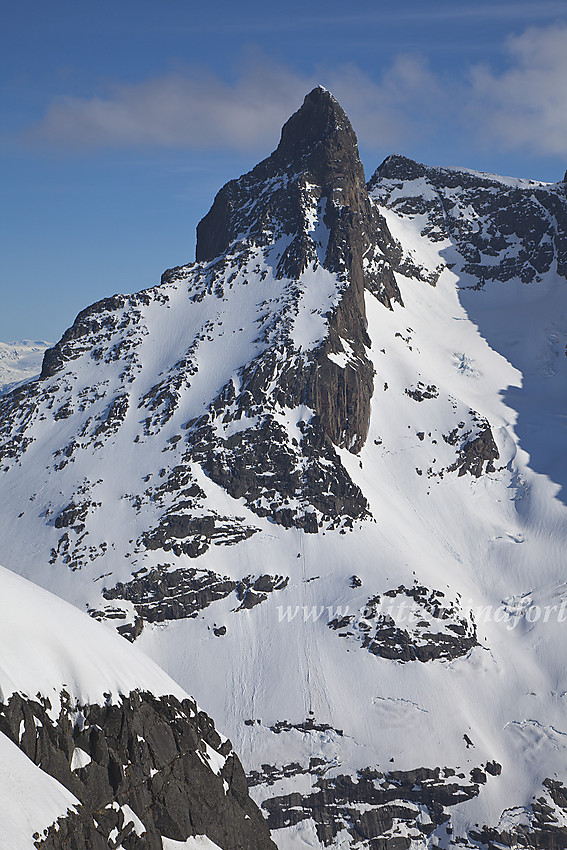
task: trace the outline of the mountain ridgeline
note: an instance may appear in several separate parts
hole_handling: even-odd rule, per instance
[[[61,850],[74,832],[116,848],[153,847],[269,847],[268,826],[278,847],[351,847],[366,850],[557,848],[567,846],[567,679],[564,646],[566,504],[567,314],[567,199],[564,185],[423,165],[398,154],[388,157],[366,183],[353,128],[332,94],[318,86],[284,126],[277,149],[248,173],[224,185],[197,229],[196,262],[166,270],[158,286],[105,299],[85,309],[44,358],[41,377],[0,396],[0,562],[81,608],[145,651],[184,688],[184,697],[134,683],[107,704],[70,696],[59,719],[19,689],[0,704],[0,731],[83,805],[36,839],[38,847]],[[191,693],[233,742],[226,742],[186,693]],[[251,803],[232,744],[246,771]],[[151,728],[161,742],[148,750]]]

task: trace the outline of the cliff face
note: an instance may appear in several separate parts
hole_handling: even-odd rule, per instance
[[[302,106],[283,127],[279,146],[273,154],[244,176],[225,185],[217,195],[210,211],[197,227],[197,262],[209,261],[246,243],[266,245],[284,237],[287,245],[278,260],[277,276],[298,279],[314,263],[337,275],[342,284],[340,300],[328,317],[328,336],[316,355],[294,375],[293,400],[313,408],[319,417],[323,434],[335,445],[358,452],[366,439],[373,386],[373,370],[367,357],[368,338],[364,291],[367,287],[387,306],[401,298],[393,273],[386,263],[372,264],[375,254],[382,257],[385,250],[395,256],[396,248],[384,221],[371,207],[354,131],[342,108],[328,91],[319,87],[307,95]],[[327,356],[343,352],[344,342],[352,352],[352,360],[346,370]]]

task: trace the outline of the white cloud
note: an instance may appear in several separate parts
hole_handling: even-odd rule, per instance
[[[400,56],[375,80],[354,65],[319,69],[314,74],[303,74],[260,56],[250,61],[232,85],[208,71],[195,69],[134,84],[114,86],[104,97],[82,98],[63,97],[51,104],[43,120],[30,131],[34,141],[72,148],[123,147],[158,147],[238,150],[262,153],[276,146],[282,124],[298,108],[307,92],[320,82],[332,91],[343,105],[364,147],[390,151],[410,140],[453,136],[457,146],[459,133],[466,147],[476,136],[478,144],[505,150],[522,149],[534,154],[567,156],[567,26],[559,25],[546,28],[531,28],[506,43],[507,66],[499,73],[486,66],[457,69],[450,80],[434,72],[425,59],[414,54]]]
[[[232,86],[207,71],[194,71],[169,75],[132,85],[116,85],[103,97],[84,98],[62,97],[51,104],[43,120],[30,131],[34,142],[47,142],[58,147],[83,148],[112,147],[164,147],[262,150],[277,143],[281,126],[300,105],[306,93],[320,82],[331,90],[344,107],[360,137],[370,146],[391,145],[406,137],[419,119],[425,127],[433,110],[433,101],[440,98],[439,84],[420,58],[400,56],[378,83],[354,66],[318,70],[317,74],[303,75],[265,59],[257,60],[248,66]]]
[[[567,25],[545,28],[530,28],[520,36],[509,40],[507,47],[510,59],[509,68],[498,75],[486,67],[478,66],[472,70],[470,97],[468,111],[481,136],[490,144],[496,144],[506,150],[517,148],[528,150],[535,153],[567,156]]]
[[[273,136],[274,131],[297,107],[298,100],[311,82],[284,68],[273,66],[264,68],[262,75],[250,69],[231,87],[206,70],[184,74],[172,74],[132,85],[117,85],[104,97],[85,98],[63,97],[51,104],[43,121],[32,130],[33,138],[47,141],[57,146],[80,147],[122,147],[141,146],[249,149],[261,146]]]
[[[328,75],[328,85],[344,108],[356,131],[360,141],[369,147],[391,147],[403,143],[406,139],[417,136],[422,138],[434,132],[437,121],[442,116],[449,97],[448,89],[432,71],[424,58],[414,55],[399,55],[377,84],[355,67],[339,69]]]

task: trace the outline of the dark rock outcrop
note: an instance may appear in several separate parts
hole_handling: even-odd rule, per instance
[[[467,618],[456,602],[450,602],[441,591],[416,584],[409,588],[403,586],[369,598],[359,614],[336,617],[329,622],[328,627],[338,632],[340,637],[359,641],[361,646],[373,655],[403,663],[410,662],[449,661],[466,655],[478,642],[475,624]]]
[[[188,568],[170,571],[166,568],[156,568],[146,573],[137,576],[127,583],[118,583],[114,588],[104,589],[103,595],[106,600],[127,600],[133,603],[140,622],[161,622],[186,618],[194,618],[200,612],[216,601],[225,598],[234,592],[240,605],[236,610],[249,609],[267,600],[268,594],[286,587],[289,578],[280,576],[262,575],[258,577],[248,576],[238,581],[217,574],[209,570]]]
[[[346,830],[355,842],[365,841],[371,850],[408,850],[414,841],[423,842],[439,827],[451,819],[446,809],[478,796],[480,786],[473,778],[457,777],[454,770],[446,768],[419,768],[407,771],[392,771],[385,773],[368,768],[358,771],[357,776],[339,775],[331,779],[321,776],[316,764],[310,770],[315,779],[311,793],[304,795],[297,793],[267,798],[261,806],[268,812],[268,823],[273,830],[294,825],[306,819],[313,819],[319,841],[326,846],[331,845],[339,832]],[[265,765],[266,784],[271,784],[279,775]],[[295,773],[304,773],[300,766],[296,766]]]
[[[500,456],[490,427],[487,423],[481,432],[474,438],[465,443],[460,450],[460,457],[452,469],[458,468],[458,476],[466,475],[467,472],[478,478],[482,475],[484,471],[488,473],[495,471],[494,463]]]
[[[317,532],[320,523],[333,528],[341,524],[351,526],[353,520],[368,517],[368,504],[360,489],[351,479],[316,418],[309,425],[301,424],[302,438],[294,444],[289,442],[285,429],[269,415],[265,415],[262,424],[238,432],[224,439],[215,432],[208,415],[194,425],[190,438],[190,459],[198,461],[209,477],[224,488],[234,498],[244,498],[248,507],[260,516],[266,516],[284,527],[302,528],[308,532]],[[249,407],[247,413],[255,412],[255,408]],[[259,399],[258,410],[263,410]]]
[[[30,700],[14,694],[5,706],[0,704],[0,731],[14,741],[31,760],[72,792],[82,802],[79,809],[36,838],[37,846],[43,850],[101,850],[121,845],[126,850],[162,850],[161,835],[181,842],[194,835],[206,835],[223,850],[275,850],[266,825],[258,809],[249,797],[245,775],[229,741],[218,734],[211,719],[190,699],[180,702],[172,696],[157,698],[148,693],[135,692],[121,698],[121,704],[71,706],[64,703],[57,722],[50,718],[47,700]],[[131,818],[130,809],[142,825]]]

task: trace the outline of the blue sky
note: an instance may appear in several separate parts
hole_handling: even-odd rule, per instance
[[[567,168],[567,3],[563,0],[462,3],[457,0],[379,0],[352,2],[293,0],[280,7],[262,2],[192,2],[188,0],[100,0],[96,3],[24,0],[3,7],[0,91],[2,102],[2,223],[0,340],[57,339],[82,307],[115,292],[130,292],[157,283],[163,269],[193,260],[195,227],[223,183],[243,173],[276,147],[281,125],[315,84],[322,83],[338,97],[354,125],[368,178],[386,155],[396,151],[430,164],[453,165],[550,181],[561,180]]]

